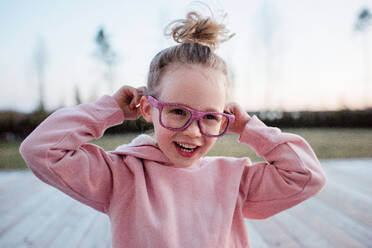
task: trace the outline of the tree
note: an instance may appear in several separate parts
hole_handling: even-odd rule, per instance
[[[78,84],[76,84],[74,90],[74,95],[75,93],[74,99],[75,97],[75,103],[78,105],[82,103],[81,95],[80,92]]]
[[[34,49],[33,58],[33,60],[35,67],[39,89],[39,102],[37,107],[37,111],[44,112],[45,112],[44,96],[45,84],[45,68],[47,60],[46,59],[47,55],[46,46],[44,40],[40,38]]]
[[[109,42],[107,35],[104,30],[104,28],[100,28],[96,36],[95,41],[98,47],[96,52],[95,55],[100,61],[102,61],[106,68],[106,70],[104,74],[104,78],[107,80],[109,89],[111,93],[113,91],[114,83],[114,66],[116,65],[117,61],[117,57],[118,57],[116,53],[112,48]]]
[[[363,8],[359,13],[357,17],[357,20],[354,28],[357,32],[361,32],[363,35],[363,54],[364,74],[365,72],[364,78],[365,88],[364,92],[365,96],[365,101],[366,107],[369,107],[370,99],[370,86],[369,86],[371,82],[370,67],[369,35],[368,31],[372,23],[372,17],[371,13],[368,8]]]

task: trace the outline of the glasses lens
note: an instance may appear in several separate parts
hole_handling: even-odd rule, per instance
[[[183,108],[179,106],[164,106],[162,110],[161,117],[162,122],[166,127],[175,128],[181,128],[185,126],[191,117],[191,113],[186,109]]]
[[[224,132],[227,128],[229,121],[227,117],[221,114],[207,114],[203,116],[203,117],[201,125],[202,125],[203,132],[209,135],[219,135]]]

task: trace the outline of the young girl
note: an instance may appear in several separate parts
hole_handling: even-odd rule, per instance
[[[172,37],[181,44],[163,50],[155,56],[150,66],[147,88],[136,89],[125,85],[112,96],[106,95],[94,102],[58,110],[45,120],[21,145],[20,151],[29,168],[43,181],[59,189],[75,199],[108,215],[111,223],[113,247],[189,247],[201,248],[214,247],[250,247],[244,218],[263,219],[296,205],[320,191],[325,183],[325,176],[318,160],[307,142],[297,135],[282,132],[277,128],[268,127],[255,116],[251,117],[236,103],[226,104],[228,79],[226,66],[223,60],[213,52],[219,43],[230,38],[224,26],[209,18],[204,19],[195,12],[190,12],[185,19],[172,23]],[[154,137],[142,134],[129,144],[118,147],[115,151],[107,152],[95,145],[86,143],[102,136],[107,128],[127,120],[137,119],[140,115],[154,126]],[[249,158],[213,157],[204,157],[219,137],[227,132],[240,134],[239,141],[252,147],[266,162],[252,164]]]

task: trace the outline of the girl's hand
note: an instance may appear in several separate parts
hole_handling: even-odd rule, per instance
[[[140,101],[141,97],[145,94],[146,87],[134,88],[130,86],[122,86],[113,96],[114,98],[122,110],[124,114],[124,118],[127,120],[137,120],[140,116],[141,114],[139,106]]]
[[[251,118],[246,111],[244,111],[241,107],[241,106],[234,102],[227,104],[225,108],[225,111],[234,115],[235,116],[235,120],[229,127],[228,132],[230,132],[240,134],[242,133],[244,129],[246,124]]]

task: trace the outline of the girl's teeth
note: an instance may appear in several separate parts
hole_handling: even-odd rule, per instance
[[[176,142],[176,143],[180,148],[182,151],[191,153],[192,152],[198,147],[199,146],[197,146],[186,144]]]
[[[182,151],[187,152],[192,152],[193,150],[194,149],[189,149],[181,148]]]
[[[176,143],[183,148],[191,149],[195,149],[197,146],[186,144]]]

